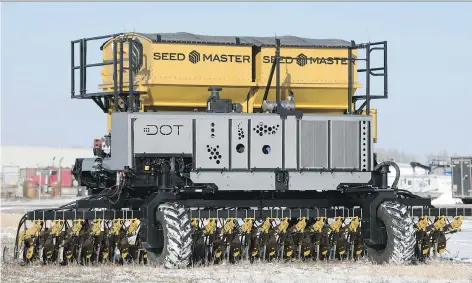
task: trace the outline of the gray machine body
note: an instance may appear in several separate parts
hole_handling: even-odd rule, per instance
[[[135,156],[177,157],[181,156],[192,157],[193,162],[190,177],[193,183],[207,183],[215,184],[219,190],[275,190],[275,171],[282,170],[289,174],[288,190],[336,190],[339,184],[365,184],[371,180],[373,166],[371,117],[363,115],[333,115],[305,114],[300,120],[291,115],[283,119],[277,114],[239,113],[159,112],[144,112],[132,113],[114,112],[112,116],[111,143],[111,158],[103,159],[103,167],[110,170],[123,170],[126,165],[133,169]]]
[[[454,198],[472,198],[472,157],[452,157],[451,160],[452,190],[452,194]]]

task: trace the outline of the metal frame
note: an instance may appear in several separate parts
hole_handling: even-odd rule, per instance
[[[135,41],[130,38],[125,38],[122,33],[88,38],[71,41],[71,99],[91,99],[101,108],[104,113],[108,113],[111,104],[113,107],[113,111],[127,111],[134,112],[139,111],[140,107],[139,95],[146,93],[134,90],[133,76],[134,76],[133,68],[136,64],[130,50],[128,57],[129,63],[129,91],[123,91],[123,73],[126,68],[124,68],[123,51],[123,44],[128,44],[131,51]],[[87,81],[87,68],[104,66],[113,64],[113,92],[105,92],[87,93],[86,85]],[[93,41],[102,39],[113,40],[114,47],[113,61],[109,62],[87,63],[87,42]],[[75,70],[80,70],[79,81],[80,79],[80,87],[79,94],[76,94],[75,80],[76,82]],[[79,44],[80,55],[79,66],[75,65],[75,45]],[[118,102],[120,98],[124,103],[125,107],[121,108]],[[118,61],[118,51],[120,55]]]
[[[361,114],[365,107],[366,115],[370,115],[370,104],[372,99],[388,99],[388,82],[387,59],[387,41],[357,44],[353,41],[351,41],[351,47],[348,48],[348,108],[345,114]],[[358,73],[365,73],[366,82],[365,89],[365,95],[354,95],[353,90],[353,64],[357,61],[366,61],[366,68],[357,70]],[[377,76],[383,77],[384,86],[383,95],[371,95],[371,77],[379,77]],[[383,51],[383,66],[379,67],[371,67],[371,53],[374,51]],[[357,58],[353,59],[352,54],[352,50],[359,50],[361,49],[365,50],[365,58]],[[356,107],[356,101],[364,101],[357,109]],[[352,102],[354,105],[354,111],[352,108]]]
[[[359,207],[353,208],[291,208],[262,210],[252,209],[235,209],[222,211],[214,209],[188,209],[191,218],[219,218],[223,219],[228,218],[250,218],[263,219],[267,217],[276,218],[323,217],[331,218],[340,216],[345,217],[363,217],[363,210]],[[97,219],[112,220],[118,218],[124,219],[143,218],[143,210],[113,210],[91,211],[61,211],[39,210],[34,210],[27,213],[27,219],[32,221],[35,220],[73,220],[77,219],[92,220]],[[472,217],[472,208],[434,208],[410,207],[410,213],[412,217],[428,216],[433,217],[440,216],[453,217],[457,216]]]
[[[354,194],[336,192],[326,193],[301,193],[293,194],[289,192],[285,193],[259,195],[254,193],[221,193],[216,195],[196,193],[183,196],[164,191],[151,194],[147,199],[132,203],[119,203],[119,207],[131,208],[130,210],[110,209],[110,204],[102,200],[91,200],[85,199],[77,201],[75,207],[63,210],[57,209],[28,211],[27,220],[51,220],[62,219],[66,220],[81,219],[96,219],[137,218],[141,219],[142,241],[145,248],[159,248],[161,238],[156,217],[156,210],[160,204],[168,202],[176,203],[186,207],[191,217],[206,218],[252,218],[263,219],[267,217],[279,218],[286,217],[294,218],[301,217],[334,217],[338,216],[349,217],[357,216],[361,218],[361,231],[366,244],[372,246],[382,244],[383,240],[377,220],[377,208],[384,201],[396,201],[409,207],[412,217],[427,216],[459,216],[468,217],[472,216],[472,208],[435,208],[431,206],[430,199],[416,198],[401,198],[391,190],[378,190],[374,191],[365,189],[362,193],[358,192]],[[83,211],[84,208],[106,208],[106,211]]]

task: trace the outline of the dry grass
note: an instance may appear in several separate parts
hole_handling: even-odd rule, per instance
[[[24,214],[25,213],[11,212],[1,212],[1,218],[0,227],[3,228],[16,228],[21,218]]]

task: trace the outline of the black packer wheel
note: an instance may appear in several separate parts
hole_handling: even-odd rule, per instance
[[[192,237],[191,222],[188,213],[184,208],[174,203],[163,203],[158,208],[156,218],[162,227],[163,231],[163,246],[162,250],[147,250],[148,259],[151,264],[162,265],[166,268],[173,269],[185,268],[189,266],[192,253]]]
[[[387,201],[380,205],[377,212],[377,219],[385,225],[387,239],[386,244],[382,249],[375,249],[367,247],[367,255],[375,264],[408,264],[412,262],[414,256],[416,241],[415,234],[414,223],[410,216],[409,212],[406,206],[395,202]]]

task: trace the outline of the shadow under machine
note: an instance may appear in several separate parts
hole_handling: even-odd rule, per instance
[[[93,100],[108,117],[108,135],[94,143],[95,158],[77,158],[73,173],[80,185],[88,187],[89,196],[58,209],[31,211],[23,219],[74,228],[82,233],[65,232],[61,245],[48,246],[50,258],[42,258],[34,253],[26,257],[20,254],[25,262],[34,259],[65,262],[99,262],[114,260],[112,251],[117,250],[121,261],[152,262],[175,268],[201,263],[236,262],[241,260],[308,259],[312,260],[355,259],[367,255],[376,263],[403,263],[427,257],[431,253],[443,253],[445,249],[445,234],[459,229],[463,216],[472,216],[471,210],[437,209],[431,206],[430,201],[398,189],[399,169],[394,162],[377,163],[373,148],[377,135],[377,111],[371,108],[371,100],[387,98],[387,42],[358,44],[353,41],[312,39],[287,36],[276,38],[264,37],[205,36],[186,33],[158,34],[127,33],[72,41],[71,97],[80,100]],[[87,71],[94,67],[101,67],[101,92],[87,92]],[[88,43],[102,39],[103,62],[93,63],[87,61]],[[371,95],[371,81],[375,78],[383,85],[383,95]],[[387,175],[391,166],[396,167],[397,176],[393,185],[389,187]],[[361,86],[357,78],[365,75],[364,95],[355,94]],[[382,57],[380,66],[372,66],[372,53]],[[74,236],[79,244],[66,242]],[[133,243],[128,237],[136,234],[136,239]],[[450,223],[445,217],[456,217]]]

